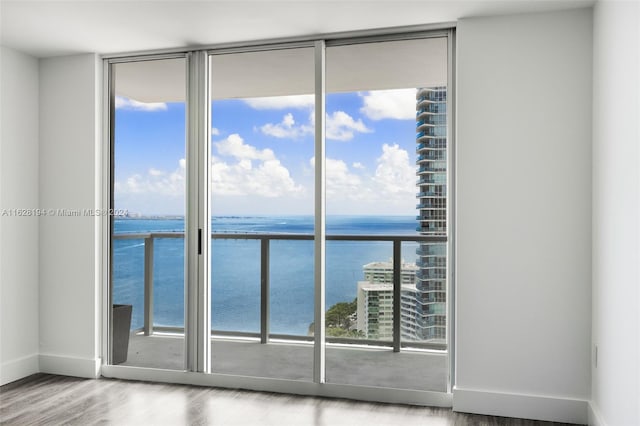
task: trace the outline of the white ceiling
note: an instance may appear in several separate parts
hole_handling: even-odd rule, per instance
[[[0,44],[39,57],[48,57],[68,54],[93,52],[107,54],[171,48],[192,47],[278,38],[307,36],[337,32],[456,21],[467,17],[547,11],[591,6],[595,0],[508,0],[498,1],[468,0],[290,0],[286,1],[248,0],[223,1],[219,0],[181,1],[84,0],[66,1],[0,0]]]

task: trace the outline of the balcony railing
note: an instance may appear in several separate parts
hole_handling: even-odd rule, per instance
[[[419,143],[416,147],[416,152],[420,152],[422,150],[427,149],[435,149],[442,150],[446,149],[446,142],[444,138],[433,138],[433,139]]]
[[[424,154],[422,154],[417,157],[417,161],[434,160],[446,160],[446,152],[444,151],[431,151]]]
[[[421,204],[420,202],[417,206],[418,209],[433,209],[444,210],[446,209],[446,205],[442,202],[444,199],[431,199],[427,198],[425,199],[421,199]],[[418,197],[422,197],[420,196],[418,195]]]
[[[426,118],[427,115],[433,115],[437,114],[446,115],[446,103],[439,101],[435,101],[437,102],[426,103],[420,106],[416,113],[416,117],[419,117],[424,114]]]
[[[438,191],[433,190],[431,191],[423,191],[416,194],[417,198],[428,197],[446,197],[446,191],[436,192]],[[416,217],[417,220],[420,220],[420,217]]]
[[[423,127],[422,130],[416,133],[416,138],[418,139],[424,137],[446,137],[446,126],[442,123],[435,123],[430,127]]]
[[[446,184],[446,174],[439,172],[435,172],[432,174],[422,174],[416,182],[416,183],[421,185],[426,184]]]
[[[427,342],[401,342],[401,266],[402,262],[401,249],[402,242],[431,243],[447,243],[447,237],[418,235],[411,236],[363,235],[327,235],[326,240],[335,241],[391,242],[393,246],[393,330],[393,341],[336,337],[326,337],[327,343],[334,343],[385,346],[392,346],[394,351],[399,351],[401,347],[422,348],[444,350],[447,344]],[[309,234],[261,234],[225,233],[212,233],[211,240],[260,240],[260,284],[260,333],[236,331],[211,330],[211,335],[260,338],[261,343],[268,343],[270,339],[276,339],[313,342],[313,337],[296,335],[270,333],[269,302],[270,287],[269,276],[269,260],[270,242],[276,240],[314,240],[314,236]],[[154,240],[166,238],[184,238],[184,232],[150,232],[146,233],[127,233],[113,234],[113,240],[144,240],[144,284],[143,327],[133,331],[143,332],[145,336],[150,336],[156,331],[184,332],[184,329],[177,327],[162,327],[154,326],[153,312],[154,304],[153,270],[154,262]]]
[[[422,173],[442,173],[446,172],[446,163],[443,161],[434,161],[424,165],[422,165],[418,168],[417,173],[421,174]]]

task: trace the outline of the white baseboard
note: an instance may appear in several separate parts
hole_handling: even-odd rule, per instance
[[[90,359],[92,358],[83,358],[64,356],[45,354],[40,354],[39,359],[39,368],[42,373],[56,374],[70,376],[88,378],[97,378],[100,376],[101,358]]]
[[[4,385],[28,376],[39,372],[39,358],[38,354],[34,354],[27,356],[5,362],[0,365],[0,385]]]
[[[515,394],[483,391],[459,388],[455,387],[453,391],[453,411],[479,414],[521,418],[579,424],[587,424],[588,418],[588,401],[584,400],[531,395]]]
[[[598,409],[593,402],[589,402],[588,407],[588,425],[593,426],[607,426],[603,419],[602,418]]]

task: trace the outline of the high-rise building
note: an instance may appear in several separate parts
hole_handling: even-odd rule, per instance
[[[417,188],[418,232],[423,235],[434,236],[447,236],[447,91],[446,87],[419,88],[416,95]],[[420,243],[416,253],[416,264],[402,264],[401,273],[401,339],[411,341],[420,341],[441,344],[446,342],[447,243]],[[374,262],[364,266],[365,281],[358,282],[357,327],[369,339],[391,340],[393,336],[393,262]]]
[[[358,282],[357,299],[357,328],[367,339],[384,340],[393,340],[393,261],[387,262],[373,262],[363,266],[365,280]],[[401,288],[404,301],[406,293],[414,295],[416,290],[415,284],[417,268],[415,264],[403,262],[401,266]],[[404,305],[401,310],[403,321],[406,315]],[[413,306],[413,298],[410,305]],[[402,324],[403,329],[406,324]]]
[[[447,236],[447,228],[447,91],[446,87],[419,88],[416,95],[417,188],[418,231],[423,235],[438,236]],[[416,276],[415,309],[413,313],[415,324],[415,330],[403,329],[403,334],[407,339],[444,343],[446,336],[446,293],[447,247],[446,243],[421,243],[416,251],[417,257],[416,263],[418,270]]]
[[[363,266],[364,280],[372,283],[387,284],[393,284],[393,262],[391,258],[389,262],[372,262]],[[415,264],[402,262],[401,269],[401,286],[412,285],[415,283],[416,271],[417,269]]]

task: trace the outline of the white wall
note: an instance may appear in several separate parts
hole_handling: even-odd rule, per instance
[[[458,27],[457,130],[457,316],[456,333],[457,367],[453,410],[571,422],[586,422],[590,383],[591,233],[591,115],[592,17],[590,8],[563,12],[460,20]]]
[[[594,10],[593,193],[593,344],[598,346],[598,366],[592,365],[592,424],[625,425],[640,425],[640,148],[640,4],[633,2],[598,2]]]
[[[38,65],[37,59],[5,47],[0,47],[0,89],[2,93],[0,104],[0,298],[0,385],[37,372],[38,367],[38,217],[23,217],[11,216],[11,209],[34,209],[38,207]]]
[[[45,372],[91,377],[96,377],[99,367],[99,301],[100,287],[97,279],[96,244],[96,219],[90,216],[64,217],[58,216],[40,218],[40,369]],[[100,122],[97,114],[100,63],[96,55],[89,54],[40,60],[40,207],[47,209],[91,209],[96,207],[97,168],[96,161]]]
[[[595,10],[594,83],[591,79],[591,13],[584,10],[547,14],[465,19],[458,26],[457,336],[457,374],[453,405],[456,410],[566,421],[586,422],[586,401],[591,397],[595,424],[639,424],[640,296],[639,292],[640,192],[638,132],[638,6],[605,3],[598,3]],[[38,338],[41,371],[95,377],[99,363],[99,320],[95,220],[88,217],[46,217],[39,220],[2,218],[0,281],[1,384],[37,370]],[[41,60],[39,82],[36,60],[2,47],[2,88],[0,156],[0,206],[82,209],[96,206],[97,167],[99,62],[94,54]],[[593,390],[590,396],[591,329],[591,236],[593,231],[593,342],[599,346],[599,366],[593,373]],[[592,86],[595,94],[593,129],[593,197],[592,201],[591,100]]]

